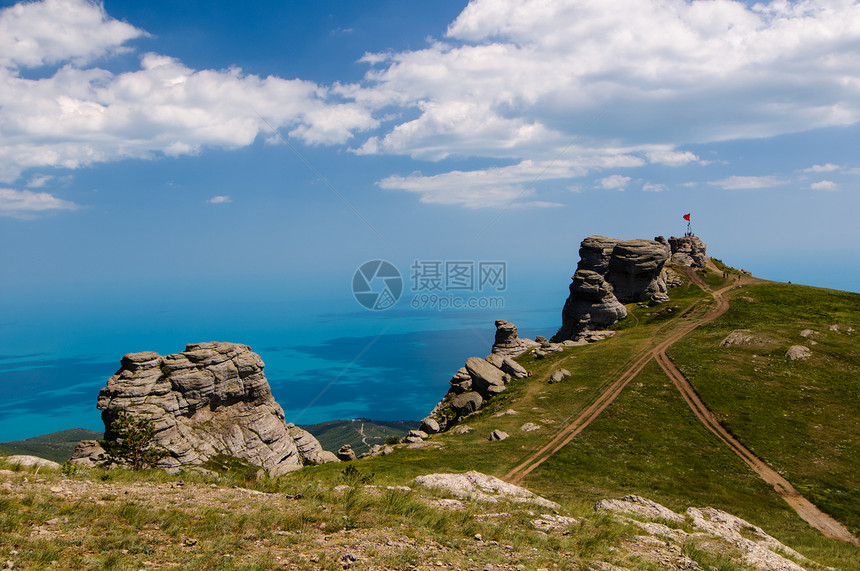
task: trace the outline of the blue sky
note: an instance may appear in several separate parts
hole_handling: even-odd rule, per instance
[[[0,1],[0,283],[6,303],[73,303],[82,297],[172,298],[180,292],[207,291],[218,301],[261,284],[318,292],[340,288],[365,259],[386,258],[405,268],[412,259],[506,259],[512,270],[534,276],[571,274],[581,238],[595,233],[630,239],[683,233],[682,213],[692,212],[694,229],[709,245],[709,253],[767,277],[860,291],[858,224],[860,169],[860,3],[842,0],[749,3],[728,1],[530,0],[315,2],[153,2],[45,0],[23,3]]]

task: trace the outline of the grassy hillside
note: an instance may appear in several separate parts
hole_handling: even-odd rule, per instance
[[[78,441],[83,440],[103,439],[103,433],[80,428],[75,428],[30,438],[18,441],[0,443],[0,454],[5,455],[23,454],[36,456],[62,463],[70,458]]]
[[[383,487],[409,485],[413,477],[429,473],[477,471],[501,477],[531,455],[577,417],[633,363],[673,333],[704,315],[713,303],[711,296],[692,284],[671,291],[671,301],[658,307],[628,304],[629,318],[618,325],[615,338],[536,359],[527,354],[517,359],[534,375],[510,382],[506,390],[462,423],[472,429],[465,434],[444,433],[418,444],[398,445],[396,453],[351,463],[308,467],[276,480],[255,481],[256,468],[212,480],[212,475],[186,474],[194,493],[155,473],[141,475],[96,469],[66,476],[102,503],[88,502],[86,516],[69,497],[0,496],[0,548],[49,517],[67,517],[67,527],[96,527],[71,543],[34,536],[25,542],[33,565],[46,564],[65,548],[85,565],[132,569],[146,558],[189,568],[272,568],[274,554],[322,553],[316,561],[292,559],[296,569],[338,569],[344,566],[341,551],[361,547],[363,556],[390,568],[602,568],[594,561],[610,561],[631,569],[666,568],[637,554],[635,536],[642,532],[592,511],[595,501],[633,494],[650,498],[682,514],[686,508],[712,506],[746,519],[817,563],[802,563],[808,569],[860,570],[860,550],[845,542],[827,538],[808,524],[697,419],[667,376],[652,360],[590,426],[526,477],[524,486],[561,504],[563,513],[579,518],[562,533],[540,534],[529,522],[529,510],[506,505],[443,510],[435,499]],[[670,348],[669,355],[725,426],[813,502],[857,533],[860,529],[860,399],[860,295],[769,282],[755,282],[729,292],[731,308],[718,319],[693,331]],[[384,423],[353,419],[306,427],[331,451],[348,442],[356,449],[403,434],[418,423]],[[716,547],[724,556],[707,555],[694,541],[684,541],[679,548],[702,568],[726,571],[751,568],[728,544]],[[260,505],[228,497],[231,484],[268,493]],[[748,329],[750,343],[724,348],[719,343],[734,329]],[[805,361],[789,361],[784,354],[793,343],[809,346],[813,355]],[[732,283],[719,273],[703,271],[699,275],[713,289]],[[175,546],[192,536],[221,538],[201,541],[198,553]],[[562,366],[572,373],[564,382],[549,384],[549,374]],[[142,498],[119,501],[121,490],[146,491]],[[511,435],[501,442],[487,441],[495,428]],[[98,493],[99,486],[119,486],[123,481],[131,487]],[[152,503],[158,494],[173,494],[166,505]],[[242,560],[224,560],[226,552],[241,554]],[[361,482],[382,486],[361,492]],[[539,426],[539,430],[523,431],[526,422]],[[477,551],[474,534],[483,536]]]
[[[793,286],[764,283],[745,287],[733,295],[731,312],[673,346],[670,354],[699,387],[706,371],[714,374],[711,388],[726,400],[722,405],[707,390],[699,389],[707,404],[729,417],[728,426],[811,499],[846,525],[852,525],[860,512],[856,498],[860,456],[857,452],[857,346],[847,328],[859,329],[854,315],[860,296]],[[634,494],[652,498],[674,509],[713,506],[747,519],[816,561],[842,569],[860,569],[857,547],[822,536],[799,516],[694,417],[667,376],[652,362],[628,385],[617,400],[592,425],[526,479],[524,485],[575,510],[587,509],[596,499]],[[362,461],[361,466],[386,483],[399,483],[428,472],[477,470],[500,477],[521,462],[582,411],[640,355],[709,307],[711,298],[695,286],[673,290],[671,303],[651,308],[628,305],[631,317],[620,324],[617,337],[537,361],[527,355],[518,359],[534,376],[510,382],[508,389],[465,423],[474,430],[461,436],[449,433],[433,437],[424,447],[400,450],[396,455]],[[777,328],[777,314],[785,313],[785,330],[793,332],[792,343],[801,341],[799,331],[813,325],[823,332],[838,321],[846,332],[823,335],[813,348],[827,363],[790,363],[783,357],[788,344],[772,350],[771,368],[753,367],[755,375],[743,378],[718,344],[728,332],[739,326],[735,311],[749,311],[748,305],[755,306],[763,327]],[[794,389],[777,373],[784,369],[807,406],[796,409],[784,409]],[[321,467],[295,474],[294,478],[325,478],[335,467]],[[548,373],[562,366],[573,374],[562,383],[547,384]],[[715,289],[729,283],[714,271],[702,276]],[[509,432],[510,438],[500,442],[486,441],[494,428]],[[793,305],[799,303],[813,313],[822,312],[820,321],[810,321]],[[759,432],[737,428],[738,418],[759,427]],[[785,419],[770,425],[751,422],[766,417]],[[533,433],[520,429],[528,421],[542,427]],[[809,431],[823,430],[827,437],[809,440]],[[814,376],[827,388],[810,392]],[[818,394],[829,391],[830,395],[817,402]],[[775,298],[763,294],[768,291],[782,293]],[[738,299],[755,297],[756,303]],[[828,502],[839,502],[836,510]]]
[[[312,425],[305,425],[301,427],[314,435],[325,450],[335,452],[345,444],[349,444],[357,454],[362,454],[375,444],[384,444],[390,439],[399,439],[403,437],[411,430],[418,428],[420,421],[377,421],[366,419],[348,419],[344,420],[334,420]]]
[[[847,525],[856,534],[860,533],[860,424],[857,419],[860,399],[860,315],[860,295],[795,285],[765,283],[741,288],[731,293],[731,308],[721,319],[697,330],[672,348],[668,353],[723,423],[751,449],[795,485],[797,489],[821,508]],[[724,348],[718,345],[731,331],[745,329],[753,338],[752,343]],[[791,361],[784,355],[791,345],[807,345],[813,353],[809,359]]]

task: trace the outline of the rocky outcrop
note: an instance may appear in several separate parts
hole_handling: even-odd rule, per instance
[[[580,260],[569,288],[570,293],[562,312],[562,325],[553,340],[558,342],[579,339],[588,330],[603,329],[626,317],[627,311],[623,303],[642,301],[658,303],[668,300],[666,293],[667,286],[663,267],[670,255],[670,248],[666,243],[655,240],[635,240],[623,241],[601,236],[591,236],[582,241],[579,252]]]
[[[506,482],[496,477],[472,471],[461,474],[440,473],[421,476],[414,479],[413,484],[445,490],[455,496],[481,502],[497,502],[501,500],[533,504],[556,511],[560,509],[559,505],[533,493],[526,489]]]
[[[718,538],[723,546],[732,546],[740,552],[744,565],[754,569],[789,571],[802,571],[805,569],[790,559],[808,563],[808,559],[748,522],[729,513],[711,507],[697,508],[689,507],[684,514],[677,513],[651,500],[632,495],[616,500],[602,500],[595,506],[596,510],[612,513],[621,522],[638,527],[650,536],[660,538],[658,545],[686,544],[693,536]],[[701,568],[697,565],[673,565],[669,557],[672,553],[658,552],[660,567],[678,569],[690,569]],[[690,532],[668,525],[664,522],[684,523],[693,528]],[[651,553],[645,552],[646,560]],[[708,544],[703,542],[698,545]]]
[[[530,348],[537,346],[537,342],[524,338],[519,338],[517,328],[514,324],[504,320],[496,320],[495,325],[497,329],[495,335],[495,341],[492,350],[492,354],[499,354],[509,356],[516,356],[523,353]]]
[[[809,358],[812,354],[811,350],[808,347],[800,345],[794,345],[789,348],[785,354],[786,358],[793,361],[796,360],[801,360]]]
[[[93,466],[105,460],[105,451],[97,440],[83,440],[76,443],[75,449],[70,460],[71,463],[85,466]]]
[[[322,464],[339,461],[335,454],[322,448],[321,444],[317,440],[311,433],[299,427],[292,423],[286,424],[289,434],[293,439],[304,464]]]
[[[670,253],[664,244],[653,240],[641,240],[619,241],[612,252],[609,263],[609,269],[606,279],[612,284],[616,298],[623,303],[643,301],[660,302],[669,300],[666,294],[665,279],[661,284],[661,273]]]
[[[62,467],[59,463],[39,457],[30,455],[12,455],[10,456],[0,457],[7,465],[20,468],[33,468],[58,470]]]
[[[686,236],[682,237],[670,237],[668,241],[671,249],[671,261],[676,264],[684,266],[697,268],[704,267],[708,260],[706,249],[706,245],[701,239],[696,236]]]
[[[235,343],[209,342],[189,344],[183,352],[162,357],[154,352],[129,353],[121,359],[121,368],[109,380],[99,394],[97,408],[101,410],[108,441],[117,438],[110,428],[119,411],[151,419],[156,430],[155,441],[170,454],[159,462],[160,467],[171,469],[202,464],[215,455],[234,456],[264,469],[273,477],[300,468],[304,463],[330,461],[314,437],[295,426],[287,427],[282,409],[273,398],[261,358],[247,346]]]

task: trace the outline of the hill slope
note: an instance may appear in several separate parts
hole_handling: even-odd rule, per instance
[[[358,455],[368,451],[370,447],[376,444],[385,444],[390,438],[398,439],[403,437],[411,430],[417,428],[420,422],[407,420],[397,421],[380,421],[361,418],[357,419],[334,420],[312,425],[305,425],[301,427],[315,436],[325,450],[335,452],[345,444],[349,444]]]
[[[37,456],[61,463],[67,461],[74,451],[76,443],[81,440],[103,439],[103,433],[80,428],[75,428],[38,436],[18,441],[0,443],[0,454],[9,455],[20,454]]]

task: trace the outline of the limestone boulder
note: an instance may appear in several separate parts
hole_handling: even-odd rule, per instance
[[[310,458],[322,458],[318,442],[308,433],[294,427],[295,439],[286,425],[283,410],[273,398],[261,358],[246,345],[223,342],[187,344],[185,351],[163,357],[153,352],[129,353],[122,358],[121,367],[100,391],[97,404],[105,424],[105,439],[110,440],[117,438],[110,428],[120,411],[152,420],[155,430],[155,442],[169,453],[159,463],[160,467],[171,469],[202,464],[212,457],[221,454],[237,457],[262,468],[274,477],[298,469]]]
[[[706,252],[706,245],[698,236],[685,236],[683,237],[670,237],[668,241],[671,250],[672,262],[681,265],[698,268],[704,267],[708,260],[708,256]]]
[[[628,316],[624,303],[646,301],[650,303],[660,303],[668,300],[668,278],[663,268],[671,253],[671,249],[666,240],[618,240],[601,236],[591,236],[581,242],[579,251],[580,259],[569,288],[570,294],[562,310],[562,325],[554,337],[553,341],[578,340],[588,330],[603,329]]]
[[[324,450],[317,440],[311,433],[292,423],[286,424],[289,434],[293,439],[304,464],[322,464],[339,461],[336,455],[329,451]]]
[[[665,295],[665,283],[661,291],[659,278],[665,263],[670,258],[670,249],[663,244],[652,240],[641,240],[618,241],[612,252],[606,279],[612,284],[616,298],[623,303],[642,301],[653,301],[659,297],[664,297],[663,301],[668,299]]]
[[[340,461],[345,462],[352,461],[356,459],[356,455],[355,453],[349,444],[345,444],[337,451],[336,456]]]
[[[70,459],[71,463],[83,466],[90,467],[94,466],[100,463],[104,460],[105,451],[97,440],[83,440],[76,443],[75,449]]]
[[[55,470],[59,470],[61,466],[59,463],[39,457],[30,455],[11,455],[4,457],[0,457],[5,463],[11,466],[16,466],[22,468],[34,468]]]
[[[462,417],[475,412],[480,409],[483,404],[483,397],[477,392],[472,391],[460,394],[453,397],[450,402],[450,406],[453,412],[458,416]]]
[[[484,398],[489,398],[505,390],[505,386],[510,380],[510,376],[483,359],[478,357],[471,357],[466,362],[465,366],[472,379],[472,385],[476,391],[480,393]]]
[[[785,355],[788,359],[793,361],[798,360],[803,360],[811,357],[812,353],[808,347],[800,345],[792,345],[787,351]]]

